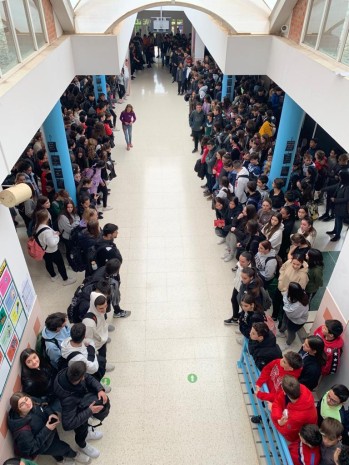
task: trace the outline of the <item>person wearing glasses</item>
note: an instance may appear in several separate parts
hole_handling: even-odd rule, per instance
[[[345,402],[349,399],[349,389],[345,386],[341,384],[337,384],[332,386],[330,390],[325,393],[321,400],[317,403],[318,421],[318,425],[320,426],[325,418],[333,418],[341,422],[344,428],[342,436],[342,441],[344,445],[349,445],[349,437],[348,433],[349,429],[348,420],[348,411],[345,410],[344,406]]]

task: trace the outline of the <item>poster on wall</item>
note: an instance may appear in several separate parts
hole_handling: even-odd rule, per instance
[[[31,280],[28,276],[22,284],[22,290],[21,294],[22,300],[27,317],[29,317],[35,302],[36,296]]]
[[[21,296],[19,293],[6,260],[1,263],[0,270],[0,397],[2,395],[11,367],[15,360],[16,355],[20,342],[22,336],[27,323],[27,318],[30,313],[35,300],[35,294],[30,281],[25,293],[26,299],[25,305],[22,300],[23,290]]]

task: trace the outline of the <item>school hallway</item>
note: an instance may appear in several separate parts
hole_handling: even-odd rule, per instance
[[[225,263],[220,258],[224,251],[224,245],[218,245],[213,226],[214,213],[200,189],[202,182],[192,170],[199,153],[192,154],[193,145],[188,124],[188,105],[181,96],[177,96],[177,83],[172,84],[168,70],[156,64],[152,69],[144,69],[132,83],[131,94],[125,104],[115,104],[118,116],[127,103],[133,104],[137,119],[133,127],[133,148],[127,152],[122,131],[116,133],[116,147],[113,151],[118,177],[111,182],[110,204],[114,209],[105,213],[101,225],[111,221],[120,227],[116,243],[124,259],[121,269],[121,307],[133,311],[129,318],[109,321],[117,326],[108,348],[108,360],[116,365],[115,371],[108,373],[111,387],[111,414],[102,427],[104,438],[92,444],[101,451],[100,458],[91,461],[96,465],[190,465],[231,465],[258,461],[236,367],[241,348],[235,341],[234,327],[226,327],[222,322],[232,314],[230,300],[233,282],[232,263]],[[77,284],[63,288],[61,282],[51,283],[42,264],[31,261],[27,263],[44,312],[65,311],[76,288],[83,278],[83,273],[79,273]],[[42,456],[39,460],[40,465],[55,463],[51,458]],[[62,435],[73,444],[73,433]]]

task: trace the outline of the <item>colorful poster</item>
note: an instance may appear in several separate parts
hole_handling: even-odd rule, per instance
[[[12,364],[15,355],[19,345],[19,341],[17,335],[15,334],[13,334],[10,344],[7,350],[7,357],[10,363]]]
[[[22,286],[22,290],[21,294],[22,300],[26,314],[27,314],[28,317],[31,312],[35,301],[36,295],[30,278],[29,277],[23,282]]]
[[[10,316],[13,326],[16,327],[18,321],[22,311],[23,311],[23,307],[21,302],[18,296],[14,303]]]
[[[17,292],[13,283],[12,283],[6,296],[4,300],[4,302],[8,313],[9,315],[13,307],[15,301],[17,297]]]
[[[22,287],[22,294],[20,295],[6,260],[4,260],[0,267],[0,397],[2,395],[11,367],[14,362],[27,322],[27,315],[29,315],[35,302],[35,293],[30,278],[27,279]],[[23,303],[25,297],[25,304]]]
[[[10,284],[11,284],[12,280],[10,273],[7,266],[7,262],[5,261],[1,264],[0,271],[0,294],[3,298],[4,297]]]
[[[10,364],[4,355],[4,354],[0,348],[0,392],[1,394],[6,383],[9,372],[11,367]]]
[[[3,306],[1,306],[0,311],[0,335],[5,324],[7,317],[7,316],[6,312]]]
[[[14,331],[11,321],[8,317],[3,328],[3,330],[0,336],[0,346],[2,350],[6,353],[6,351],[8,347]]]

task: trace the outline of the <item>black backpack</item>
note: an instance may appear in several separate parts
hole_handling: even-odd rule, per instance
[[[83,250],[80,244],[79,240],[81,236],[81,233],[83,229],[81,226],[76,226],[72,231],[69,239],[70,245],[70,256],[71,260],[70,261],[73,271],[77,272],[86,271],[86,258]]]
[[[42,336],[42,331],[40,331],[37,336],[35,348],[36,351],[40,357],[49,362],[50,362],[50,360],[47,354],[46,347],[46,342],[51,342],[55,344],[60,351],[60,346],[56,338],[46,339]]]
[[[76,356],[80,354],[80,352],[78,351],[74,351],[70,353],[67,358],[65,358],[61,355],[57,363],[58,372],[68,367],[69,361],[75,357]]]
[[[90,301],[89,297],[92,291],[94,291],[96,285],[99,280],[92,277],[87,277],[84,281],[76,290],[72,299],[72,301],[67,310],[68,319],[70,323],[80,323],[88,310]],[[85,305],[82,304],[85,303]]]

